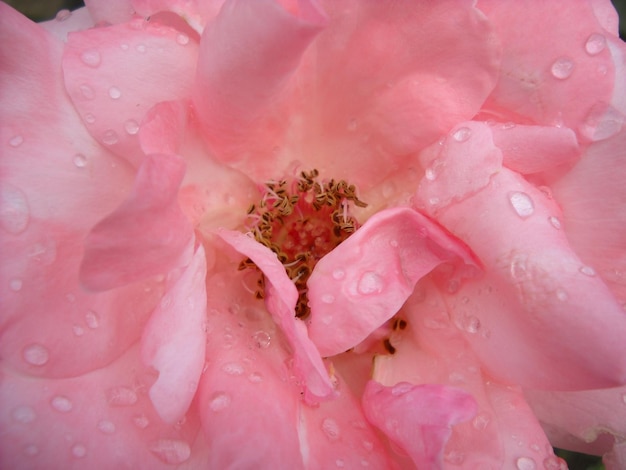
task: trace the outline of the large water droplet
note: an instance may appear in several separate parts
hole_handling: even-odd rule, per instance
[[[106,420],[101,420],[97,423],[97,427],[99,431],[105,434],[110,434],[108,435],[115,433],[116,429],[116,428],[115,424],[110,421]]]
[[[322,422],[322,429],[325,435],[331,440],[338,440],[340,436],[340,429],[338,423],[334,419],[330,418],[325,418]]]
[[[120,89],[117,87],[114,86],[109,88],[109,94],[110,98],[114,99],[118,99],[120,98],[122,94]]]
[[[225,364],[221,368],[226,374],[230,375],[237,376],[243,375],[244,371],[244,369],[242,365],[236,362],[230,362]]]
[[[36,366],[43,366],[48,362],[49,358],[49,351],[43,345],[39,344],[32,344],[23,349],[23,357],[25,361],[29,364]]]
[[[59,395],[52,398],[51,402],[51,406],[57,411],[65,413],[70,412],[73,408],[73,404],[68,397]]]
[[[471,130],[467,127],[461,127],[454,132],[452,136],[455,141],[460,142],[464,142],[468,140],[470,138],[471,134]]]
[[[138,401],[138,397],[136,392],[132,389],[127,387],[121,386],[120,386],[109,389],[107,392],[108,403],[112,406],[130,406],[134,404]]]
[[[519,217],[523,218],[527,218],[531,216],[534,212],[534,204],[532,200],[529,195],[523,192],[513,192],[509,194],[509,200],[511,205]]]
[[[101,62],[101,55],[97,50],[93,49],[88,49],[81,54],[81,61],[86,65],[93,68],[97,68]]]
[[[358,282],[357,288],[358,292],[365,295],[376,294],[382,292],[384,286],[382,277],[373,271],[369,271],[364,273],[361,277]]]
[[[606,45],[606,39],[604,35],[596,33],[592,33],[588,38],[585,44],[585,48],[586,52],[590,55],[597,55],[605,49]]]
[[[189,460],[191,453],[191,449],[188,443],[182,440],[168,439],[159,439],[151,442],[149,445],[149,450],[158,458],[165,463],[170,464],[179,464]]]
[[[231,404],[231,399],[230,395],[224,392],[218,392],[213,395],[209,403],[210,409],[217,412],[225,409]]]
[[[87,455],[87,451],[86,447],[82,444],[79,443],[74,445],[71,450],[72,454],[75,458],[83,458]]]
[[[180,45],[186,45],[190,42],[190,38],[186,35],[187,34],[179,33],[176,38],[176,42]]]
[[[574,68],[574,62],[568,58],[562,57],[553,62],[550,70],[552,75],[556,78],[560,80],[564,80],[571,76]]]
[[[138,133],[139,127],[139,125],[136,120],[130,119],[125,122],[124,127],[126,131],[129,135],[134,135]]]
[[[534,460],[532,458],[528,457],[521,457],[517,459],[516,464],[516,468],[519,470],[532,470],[536,469],[536,464]]]
[[[90,329],[96,329],[98,328],[100,323],[99,316],[95,311],[91,310],[89,310],[85,315],[85,321],[87,325]]]
[[[19,406],[12,411],[11,415],[14,421],[24,424],[32,423],[36,418],[36,413],[32,408],[28,406],[23,405]]]
[[[271,337],[267,332],[260,330],[253,334],[253,339],[258,348],[264,349],[268,348],[270,346],[271,342]]]
[[[77,155],[74,155],[72,160],[74,165],[78,168],[84,168],[87,164],[87,159],[84,155],[80,154],[75,154]]]
[[[605,140],[619,133],[623,127],[624,123],[624,117],[622,113],[613,107],[598,103],[592,107],[580,129],[582,133],[592,141],[596,141]]]
[[[3,229],[9,233],[14,234],[19,234],[26,230],[30,219],[30,209],[25,195],[21,190],[14,186],[9,184],[2,184],[0,187],[0,219]]]

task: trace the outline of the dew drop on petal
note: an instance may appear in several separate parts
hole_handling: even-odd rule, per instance
[[[545,470],[568,470],[568,467],[564,460],[554,455],[545,458],[543,463]]]
[[[74,335],[78,337],[83,336],[85,331],[83,327],[79,325],[74,325],[72,328]]]
[[[323,294],[321,297],[322,302],[327,304],[331,304],[335,301],[335,297],[331,294]]]
[[[104,434],[111,434],[115,433],[116,429],[116,428],[115,424],[110,421],[106,420],[102,420],[97,423],[97,426],[98,430]]]
[[[24,141],[23,137],[20,135],[14,135],[9,141],[9,145],[13,147],[19,147]]]
[[[383,280],[381,276],[374,272],[368,271],[363,274],[360,278],[358,282],[357,289],[359,293],[365,295],[376,294],[382,292],[383,288]]]
[[[480,329],[481,324],[479,319],[473,316],[469,316],[464,319],[464,329],[469,333],[473,334],[477,333]]]
[[[20,423],[25,424],[32,423],[36,418],[36,413],[32,408],[28,406],[23,405],[19,406],[13,410],[11,415],[14,421]]]
[[[75,155],[74,155],[72,160],[74,165],[78,168],[84,168],[87,164],[87,158],[82,154],[77,154]]]
[[[117,134],[114,130],[110,129],[104,132],[102,136],[102,142],[107,145],[113,145],[117,143],[119,139]]]
[[[176,38],[176,42],[180,45],[187,45],[190,41],[190,37],[185,34],[181,33],[179,34],[178,34]]]
[[[251,383],[259,383],[263,381],[261,374],[257,372],[252,372],[254,373],[249,374],[248,379]]]
[[[516,460],[516,468],[519,470],[532,470],[536,469],[536,464],[534,460],[532,458],[528,457],[521,457]]]
[[[592,33],[588,38],[585,44],[585,48],[586,52],[590,55],[597,55],[605,49],[606,45],[606,39],[604,35],[596,33]]]
[[[138,397],[136,392],[132,388],[121,386],[111,388],[107,391],[107,395],[108,403],[112,406],[130,406],[134,404],[138,401]]]
[[[96,119],[94,115],[91,113],[86,113],[84,117],[85,122],[89,123],[87,124],[91,124],[95,123]]]
[[[330,418],[325,418],[322,422],[322,429],[325,435],[331,440],[338,440],[340,436],[340,429],[338,423],[334,419]]]
[[[550,223],[554,228],[559,229],[561,228],[561,222],[559,218],[554,216],[550,216],[548,219]]]
[[[86,100],[93,100],[95,97],[95,93],[92,87],[86,84],[82,84],[79,88],[82,97]]]
[[[22,289],[23,285],[23,281],[21,279],[15,278],[9,281],[9,287],[13,292],[18,292]]]
[[[97,329],[99,326],[99,316],[95,311],[91,310],[89,310],[85,315],[85,321],[87,325],[90,329]]]
[[[149,450],[158,458],[163,462],[167,464],[180,464],[188,460],[191,455],[191,448],[187,442],[181,440],[169,439],[159,439],[151,442],[149,445]]]
[[[470,138],[471,134],[471,130],[467,127],[461,127],[454,132],[452,136],[455,141],[460,142],[464,142],[468,140]]]
[[[93,68],[97,68],[101,62],[101,55],[97,50],[93,49],[88,49],[81,54],[81,61],[86,65]]]
[[[560,80],[564,80],[571,76],[574,68],[574,63],[568,58],[562,57],[553,62],[550,70],[552,75],[556,78]]]
[[[120,98],[122,94],[120,89],[118,87],[112,86],[114,87],[110,87],[108,93],[110,98],[114,99],[118,99]]]
[[[584,275],[592,277],[596,275],[596,271],[590,266],[583,266],[578,270]]]
[[[71,17],[71,11],[67,9],[60,9],[55,16],[55,19],[60,22],[66,20]]]
[[[253,339],[257,347],[262,348],[260,349],[265,349],[269,347],[271,343],[271,336],[266,332],[262,330],[258,330],[260,331],[256,331],[253,335]]]
[[[23,357],[26,362],[31,365],[38,366],[43,366],[48,362],[49,358],[49,352],[43,345],[39,344],[32,344],[23,349]]]
[[[133,417],[133,423],[140,429],[145,429],[151,423],[145,414],[141,414]]]
[[[556,294],[557,299],[561,301],[566,301],[568,298],[568,294],[562,289],[557,289]]]
[[[231,401],[230,395],[224,392],[218,392],[213,395],[209,403],[210,409],[216,412],[226,409],[230,405]]]
[[[485,429],[488,425],[490,421],[490,416],[486,413],[479,413],[473,418],[472,423],[473,427],[477,430],[481,430]]]
[[[244,372],[244,368],[239,363],[235,362],[231,362],[223,365],[221,369],[227,374],[229,375],[236,376],[242,375]]]
[[[78,458],[83,458],[87,455],[87,451],[86,447],[82,444],[75,444],[72,448],[71,450],[73,457]]]
[[[126,131],[129,135],[136,135],[139,130],[139,125],[136,120],[130,119],[125,122],[124,127]]]
[[[513,192],[509,194],[509,200],[511,205],[518,216],[522,218],[527,218],[534,213],[534,204],[532,200],[529,195],[523,192]]]
[[[9,184],[4,184],[0,186],[0,219],[2,227],[6,232],[16,235],[21,233],[26,230],[30,219],[30,209],[25,194],[18,188]]]
[[[345,277],[345,271],[341,269],[335,269],[332,274],[333,279],[337,280],[341,280],[342,279]]]
[[[52,398],[51,402],[51,406],[57,411],[65,413],[70,412],[73,408],[73,404],[70,399],[65,396],[58,395]]]
[[[147,49],[145,45],[143,44],[139,44],[136,46],[136,50],[140,53],[145,53]]]

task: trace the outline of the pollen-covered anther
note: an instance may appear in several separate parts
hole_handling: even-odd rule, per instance
[[[366,203],[358,199],[356,187],[343,180],[318,181],[319,171],[314,169],[308,172],[303,171],[297,179],[289,183],[285,180],[272,180],[264,183],[262,200],[257,204],[252,204],[247,211],[250,234],[260,243],[272,250],[285,267],[287,274],[297,287],[300,297],[296,306],[296,316],[305,317],[309,313],[306,284],[317,261],[343,241],[359,227],[358,221],[351,215],[351,206],[366,207]],[[249,258],[240,263],[239,269],[257,268]],[[264,298],[264,282],[261,282],[254,296],[260,299]]]

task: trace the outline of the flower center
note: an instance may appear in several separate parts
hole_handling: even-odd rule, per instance
[[[248,211],[251,232],[256,240],[272,250],[284,266],[289,277],[298,289],[299,297],[296,307],[296,317],[303,318],[309,314],[306,283],[316,263],[324,256],[352,234],[359,226],[357,221],[350,213],[351,205],[366,207],[365,203],[358,199],[355,186],[348,183],[344,180],[317,182],[319,172],[315,169],[309,172],[301,172],[300,177],[289,183],[285,180],[265,182],[262,200],[257,204],[253,204]],[[263,274],[261,273],[255,294],[261,300],[265,295],[265,286]],[[246,259],[240,264],[240,269],[253,268],[258,269],[251,259]]]

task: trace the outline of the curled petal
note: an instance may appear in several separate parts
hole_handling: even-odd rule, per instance
[[[308,295],[311,317],[308,322],[309,334],[323,356],[331,356],[345,351],[355,346],[395,314],[412,292],[417,281],[443,262],[449,261],[474,265],[471,256],[464,246],[423,215],[407,207],[382,211],[373,216],[354,234],[319,261],[308,281]]]
[[[118,209],[95,226],[86,240],[85,254],[81,268],[81,279],[86,286],[95,290],[104,290],[123,285],[158,274],[163,274],[174,268],[186,265],[190,256],[189,249],[193,233],[190,224],[180,209],[177,200],[177,192],[185,170],[185,165],[180,157],[159,155],[148,156],[138,171],[134,186],[128,198]]]
[[[374,381],[368,381],[363,397],[363,406],[367,419],[388,436],[390,440],[408,454],[418,468],[426,468],[439,469],[443,468],[443,449],[452,431],[451,427],[456,424],[471,419],[477,411],[476,401],[467,393],[461,390],[441,385],[414,385],[404,382],[399,383],[392,387],[386,387]]]

